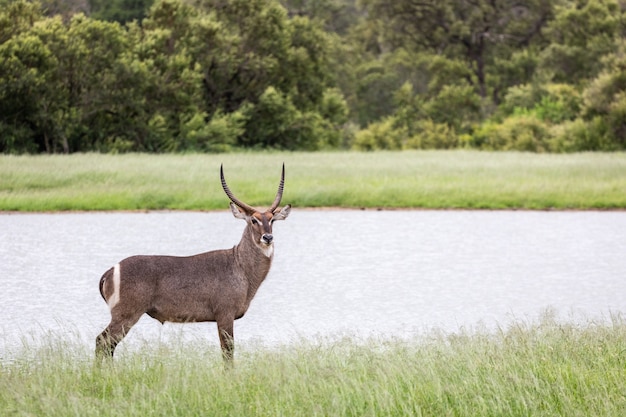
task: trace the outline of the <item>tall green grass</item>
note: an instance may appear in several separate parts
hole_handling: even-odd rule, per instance
[[[219,352],[214,349],[205,350],[200,343],[189,346],[162,346],[117,357],[112,365],[93,367],[91,353],[76,342],[51,340],[41,348],[25,348],[10,361],[0,362],[0,409],[4,416],[302,416],[626,416],[626,323],[616,318],[611,323],[577,325],[560,323],[548,317],[537,324],[516,324],[496,332],[478,331],[449,334],[430,333],[412,340],[360,340],[349,338],[313,342],[305,341],[274,348],[239,349],[234,369],[224,369]]]
[[[226,177],[236,195],[253,205],[265,206],[272,201],[278,183],[281,162],[285,162],[287,171],[284,201],[300,207],[401,208],[480,208],[491,209],[512,208],[535,209],[613,209],[626,207],[626,153],[551,154],[499,153],[464,151],[406,151],[402,152],[243,153],[223,154],[154,155],[138,154],[116,155],[92,154],[20,156],[0,156],[0,211],[115,210],[166,209],[199,210],[224,209],[228,205],[219,182],[219,165],[224,163]]]

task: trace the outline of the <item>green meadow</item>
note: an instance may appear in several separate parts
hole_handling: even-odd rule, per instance
[[[0,408],[3,416],[117,416],[121,417],[168,416],[574,416],[626,416],[626,322],[614,317],[609,323],[576,325],[560,323],[548,316],[534,324],[516,324],[494,331],[479,330],[450,334],[430,333],[411,340],[362,340],[348,337],[317,341],[303,341],[284,346],[239,349],[234,369],[224,369],[217,347],[207,348],[201,340],[186,346],[159,345],[120,355],[113,363],[98,367],[93,366],[91,352],[74,340],[50,339],[38,348],[25,346],[9,361],[0,361]]]
[[[409,340],[331,336],[318,340],[302,340],[279,346],[238,345],[234,368],[225,369],[217,345],[206,340],[175,343],[145,341],[145,348],[122,349],[113,362],[94,367],[92,347],[75,335],[54,334],[9,350],[0,333],[0,416],[169,416],[622,416],[626,415],[626,321],[617,315],[604,322],[575,323],[558,320],[548,313],[536,323],[517,322],[498,329],[467,329],[452,333],[432,331]],[[219,166],[223,163],[227,181],[236,195],[251,205],[266,206],[274,199],[283,161],[287,167],[283,201],[299,208],[549,209],[626,209],[626,153],[541,154],[458,151],[407,151],[403,152],[250,153],[157,155],[135,154],[97,154],[0,156],[0,211],[133,210],[225,210],[229,204],[219,182]]]
[[[219,183],[219,167],[223,162],[227,181],[237,196],[252,205],[265,206],[273,200],[279,180],[281,163],[286,164],[286,183],[283,201],[291,203],[295,208],[332,207],[360,208],[491,209],[622,209],[626,207],[626,153],[537,154],[509,152],[445,151],[361,152],[251,152],[219,154],[171,154],[159,155],[137,154],[96,154],[0,156],[0,211],[127,210],[211,210],[227,208],[227,200]]]

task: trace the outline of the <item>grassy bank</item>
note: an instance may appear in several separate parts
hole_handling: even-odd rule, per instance
[[[227,180],[236,194],[253,205],[265,206],[272,201],[279,178],[281,162],[285,161],[287,170],[284,200],[298,207],[409,208],[444,208],[605,209],[626,208],[626,153],[541,154],[452,151],[415,152],[414,151],[365,153],[347,152],[325,153],[244,153],[209,155],[151,155],[139,154],[117,155],[88,154],[41,156],[0,156],[0,211],[116,210],[157,209],[206,210],[227,208],[227,202],[219,183],[219,165],[224,163]]]
[[[545,320],[539,325],[517,325],[495,333],[480,332],[449,335],[430,334],[413,341],[358,341],[344,339],[321,343],[304,342],[280,348],[263,348],[239,351],[235,370],[224,371],[218,351],[205,352],[202,345],[152,348],[148,353],[130,353],[117,358],[113,366],[93,369],[90,353],[78,344],[52,341],[43,348],[31,349],[27,347],[10,362],[0,362],[0,408],[5,416],[217,416],[376,416],[381,415],[454,416],[624,416],[626,412],[626,323],[617,319],[611,324],[578,326]]]

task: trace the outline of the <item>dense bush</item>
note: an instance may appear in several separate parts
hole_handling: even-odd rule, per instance
[[[406,0],[323,0],[319,1],[269,0],[0,0],[0,149],[1,153],[98,151],[105,152],[220,152],[242,147],[311,150],[335,148],[376,149],[438,149],[456,147],[534,151],[626,150],[626,3],[616,0],[578,0],[505,2],[445,0],[426,0],[416,3]]]
[[[286,10],[273,0],[200,1],[195,4],[182,0],[162,0],[155,3],[141,23],[131,22],[124,26],[75,14],[67,22],[58,17],[44,17],[35,2],[7,1],[0,14],[3,25],[0,32],[0,123],[2,135],[0,152],[142,151],[155,152],[188,151],[224,151],[237,146],[291,149],[316,149],[335,146],[341,142],[341,124],[347,120],[345,102],[340,91],[332,88],[328,69],[332,39],[324,33],[319,24],[304,18],[288,18]]]
[[[515,115],[506,118],[502,123],[484,123],[479,130],[473,134],[472,145],[481,149],[492,150],[512,150],[536,152],[544,152],[550,150],[550,130],[546,124],[533,115]]]
[[[353,147],[359,150],[397,150],[402,148],[402,143],[407,139],[407,132],[405,128],[396,126],[396,121],[393,117],[389,117],[378,122],[370,124],[367,129],[364,129],[356,133],[354,140]]]
[[[552,135],[553,137],[551,147],[553,151],[558,152],[591,151],[596,150],[601,150],[605,151],[616,150],[609,137],[609,132],[604,119],[597,117],[593,117],[589,122],[579,118],[573,121],[558,125],[552,129]]]
[[[416,132],[404,142],[403,149],[450,149],[458,147],[459,143],[459,139],[454,130],[444,123],[436,123],[429,119],[425,119],[418,122],[415,127]]]

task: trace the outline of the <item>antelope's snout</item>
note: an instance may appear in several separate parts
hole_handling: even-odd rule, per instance
[[[273,239],[273,235],[271,234],[265,233],[267,234],[263,234],[261,238],[262,242],[268,245],[272,243]]]

